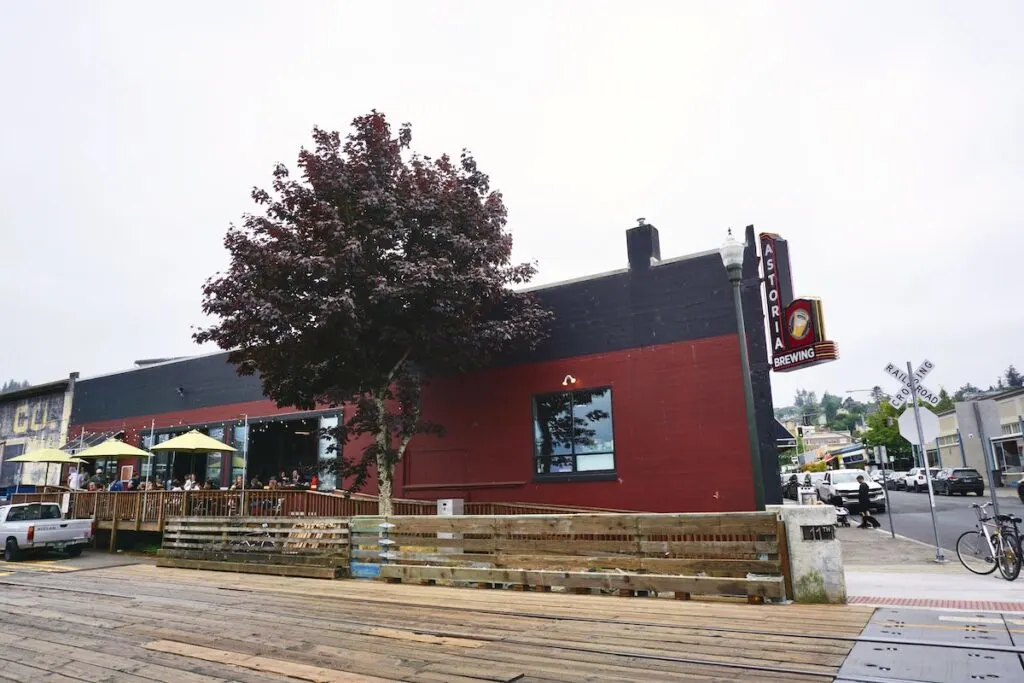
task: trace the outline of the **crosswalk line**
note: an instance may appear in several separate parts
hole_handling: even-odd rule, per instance
[[[49,573],[64,573],[78,571],[78,568],[64,565],[58,565],[52,562],[47,563],[41,562],[19,563],[11,563],[0,561],[0,571],[6,570],[15,571],[19,571]]]

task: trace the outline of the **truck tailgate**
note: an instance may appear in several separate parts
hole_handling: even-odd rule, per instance
[[[39,520],[35,522],[34,545],[46,545],[66,543],[82,543],[91,539],[92,531],[92,520],[64,520]]]

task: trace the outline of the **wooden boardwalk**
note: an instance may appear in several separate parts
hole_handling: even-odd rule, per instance
[[[143,565],[62,573],[16,571],[0,577],[0,681],[165,681],[169,683],[202,683],[216,681],[314,681],[318,683],[365,682],[387,680],[431,683],[591,681],[770,681],[811,683],[831,681],[872,613],[872,608],[828,606],[760,606],[730,603],[430,587],[358,581],[329,581],[169,569]]]

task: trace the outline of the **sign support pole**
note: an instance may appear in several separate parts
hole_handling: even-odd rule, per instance
[[[994,476],[996,465],[994,454],[991,449],[991,445],[984,430],[979,404],[976,400],[973,405],[974,414],[977,424],[979,440],[988,475],[989,487],[994,518],[1000,514],[996,492],[995,481],[995,476]]]
[[[907,361],[907,367],[913,402],[912,406],[914,413],[918,436],[918,440],[921,445],[920,451],[922,455],[929,499],[929,505],[935,539],[936,550],[935,563],[945,563],[946,561],[941,544],[935,510],[934,494],[931,480],[930,469],[927,462],[927,454],[920,416],[920,411],[917,390],[917,381],[914,375],[911,363]]]

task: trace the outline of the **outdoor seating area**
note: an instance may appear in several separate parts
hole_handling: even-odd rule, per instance
[[[51,502],[66,505],[66,515],[71,518],[84,519],[95,518],[99,530],[111,530],[115,525],[124,530],[163,532],[166,520],[175,517],[243,516],[243,510],[254,516],[314,517],[345,517],[375,515],[379,512],[376,497],[363,494],[330,493],[306,490],[269,490],[265,489],[176,491],[150,490],[120,492],[72,490],[61,487],[50,487],[41,492],[12,495],[12,503]],[[467,501],[464,506],[467,515],[564,514],[578,512],[627,512],[622,510],[539,504]],[[399,499],[392,502],[397,515],[434,515],[437,511],[437,501]]]

